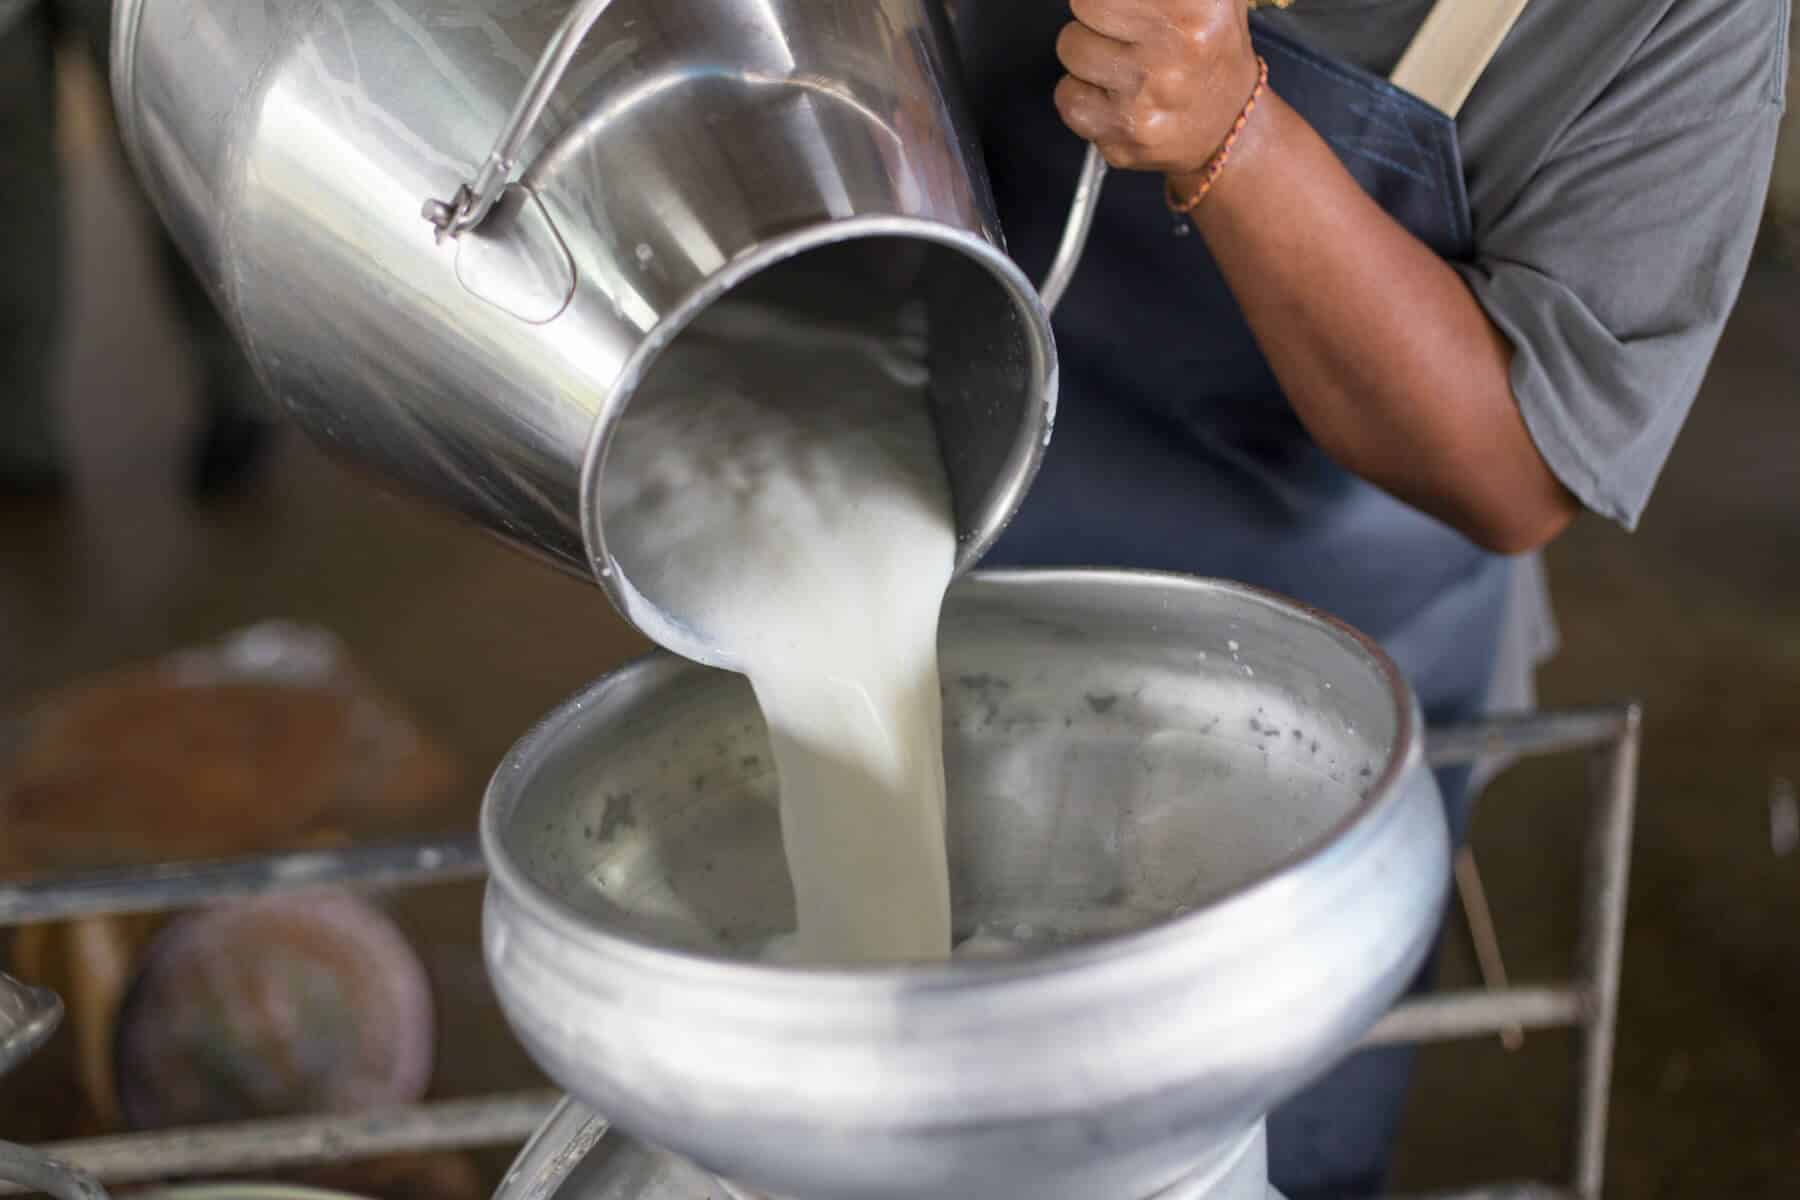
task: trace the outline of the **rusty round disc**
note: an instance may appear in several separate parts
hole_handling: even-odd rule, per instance
[[[254,900],[190,916],[173,923],[154,940],[122,1008],[114,1050],[119,1098],[127,1123],[142,1129],[308,1113],[352,1111],[416,1101],[427,1089],[433,1056],[434,1016],[426,971],[398,928],[382,912],[345,893],[333,893]]]

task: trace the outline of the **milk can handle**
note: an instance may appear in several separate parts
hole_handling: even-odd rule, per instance
[[[1042,303],[1048,312],[1053,313],[1067,292],[1083,256],[1097,209],[1108,167],[1098,147],[1090,143],[1080,173],[1063,236],[1052,264],[1040,288]]]
[[[524,146],[587,34],[609,6],[611,0],[577,0],[546,48],[496,144],[474,179],[462,185],[451,201],[427,200],[422,215],[437,228],[439,238],[455,237],[482,224],[510,182]]]
[[[436,227],[439,238],[455,237],[482,224],[512,179],[525,144],[587,34],[610,5],[611,0],[579,0],[571,8],[540,59],[495,146],[473,180],[462,185],[451,201],[427,200],[422,215]],[[1089,144],[1062,241],[1040,291],[1045,308],[1053,312],[1067,291],[1084,251],[1108,167],[1096,146]]]

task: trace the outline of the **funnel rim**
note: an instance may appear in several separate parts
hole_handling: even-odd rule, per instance
[[[591,575],[629,623],[668,649],[703,665],[733,670],[730,660],[688,632],[639,591],[609,550],[600,516],[600,475],[614,432],[648,372],[677,336],[718,299],[760,273],[811,250],[847,242],[882,237],[906,237],[930,242],[962,253],[991,273],[1028,320],[1032,382],[1043,395],[1041,430],[1035,422],[1022,426],[1009,457],[1004,487],[996,493],[980,526],[968,538],[959,537],[955,570],[959,576],[968,572],[999,539],[1037,474],[1056,419],[1059,368],[1050,317],[1034,284],[1004,251],[980,235],[935,219],[884,213],[823,220],[757,242],[690,289],[670,307],[630,353],[611,386],[618,401],[606,407],[591,425],[580,472],[579,504],[582,539]]]
[[[840,999],[997,987],[1089,970],[1125,959],[1148,963],[1179,956],[1210,930],[1239,926],[1259,911],[1283,905],[1282,886],[1309,864],[1352,854],[1403,812],[1409,776],[1424,769],[1422,718],[1414,693],[1395,662],[1373,639],[1331,614],[1271,591],[1235,581],[1151,570],[1108,568],[1015,568],[974,572],[952,590],[990,594],[1062,583],[1172,587],[1185,592],[1221,595],[1315,623],[1373,668],[1394,709],[1393,744],[1369,787],[1343,815],[1300,848],[1274,861],[1230,892],[1146,927],[1065,946],[1044,948],[1020,959],[957,960],[939,963],[819,966],[730,959],[641,940],[587,919],[529,877],[507,851],[501,819],[529,784],[533,764],[542,762],[568,726],[612,690],[651,674],[667,677],[694,667],[668,651],[653,651],[623,665],[576,693],[526,733],[502,759],[485,792],[480,819],[480,836],[492,883],[537,923],[606,960],[693,983],[770,994],[801,990],[812,996],[835,991]]]

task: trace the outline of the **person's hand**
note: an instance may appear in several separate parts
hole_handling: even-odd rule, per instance
[[[1073,21],[1063,29],[1057,43],[1058,57],[1068,73],[1058,85],[1054,99],[1065,123],[1080,137],[1097,145],[1111,166],[1180,176],[1200,172],[1220,147],[1256,85],[1259,69],[1249,32],[1247,0],[1072,0]]]

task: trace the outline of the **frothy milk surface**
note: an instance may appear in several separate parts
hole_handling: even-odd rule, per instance
[[[609,456],[602,495],[610,547],[637,589],[746,673],[763,710],[779,775],[782,833],[797,903],[798,927],[783,956],[820,964],[942,959],[951,949],[941,705],[936,648],[940,608],[955,565],[956,539],[948,488],[925,400],[922,336],[901,319],[890,336],[827,328],[739,302],[714,307],[681,336],[678,384],[653,382],[627,409]]]

